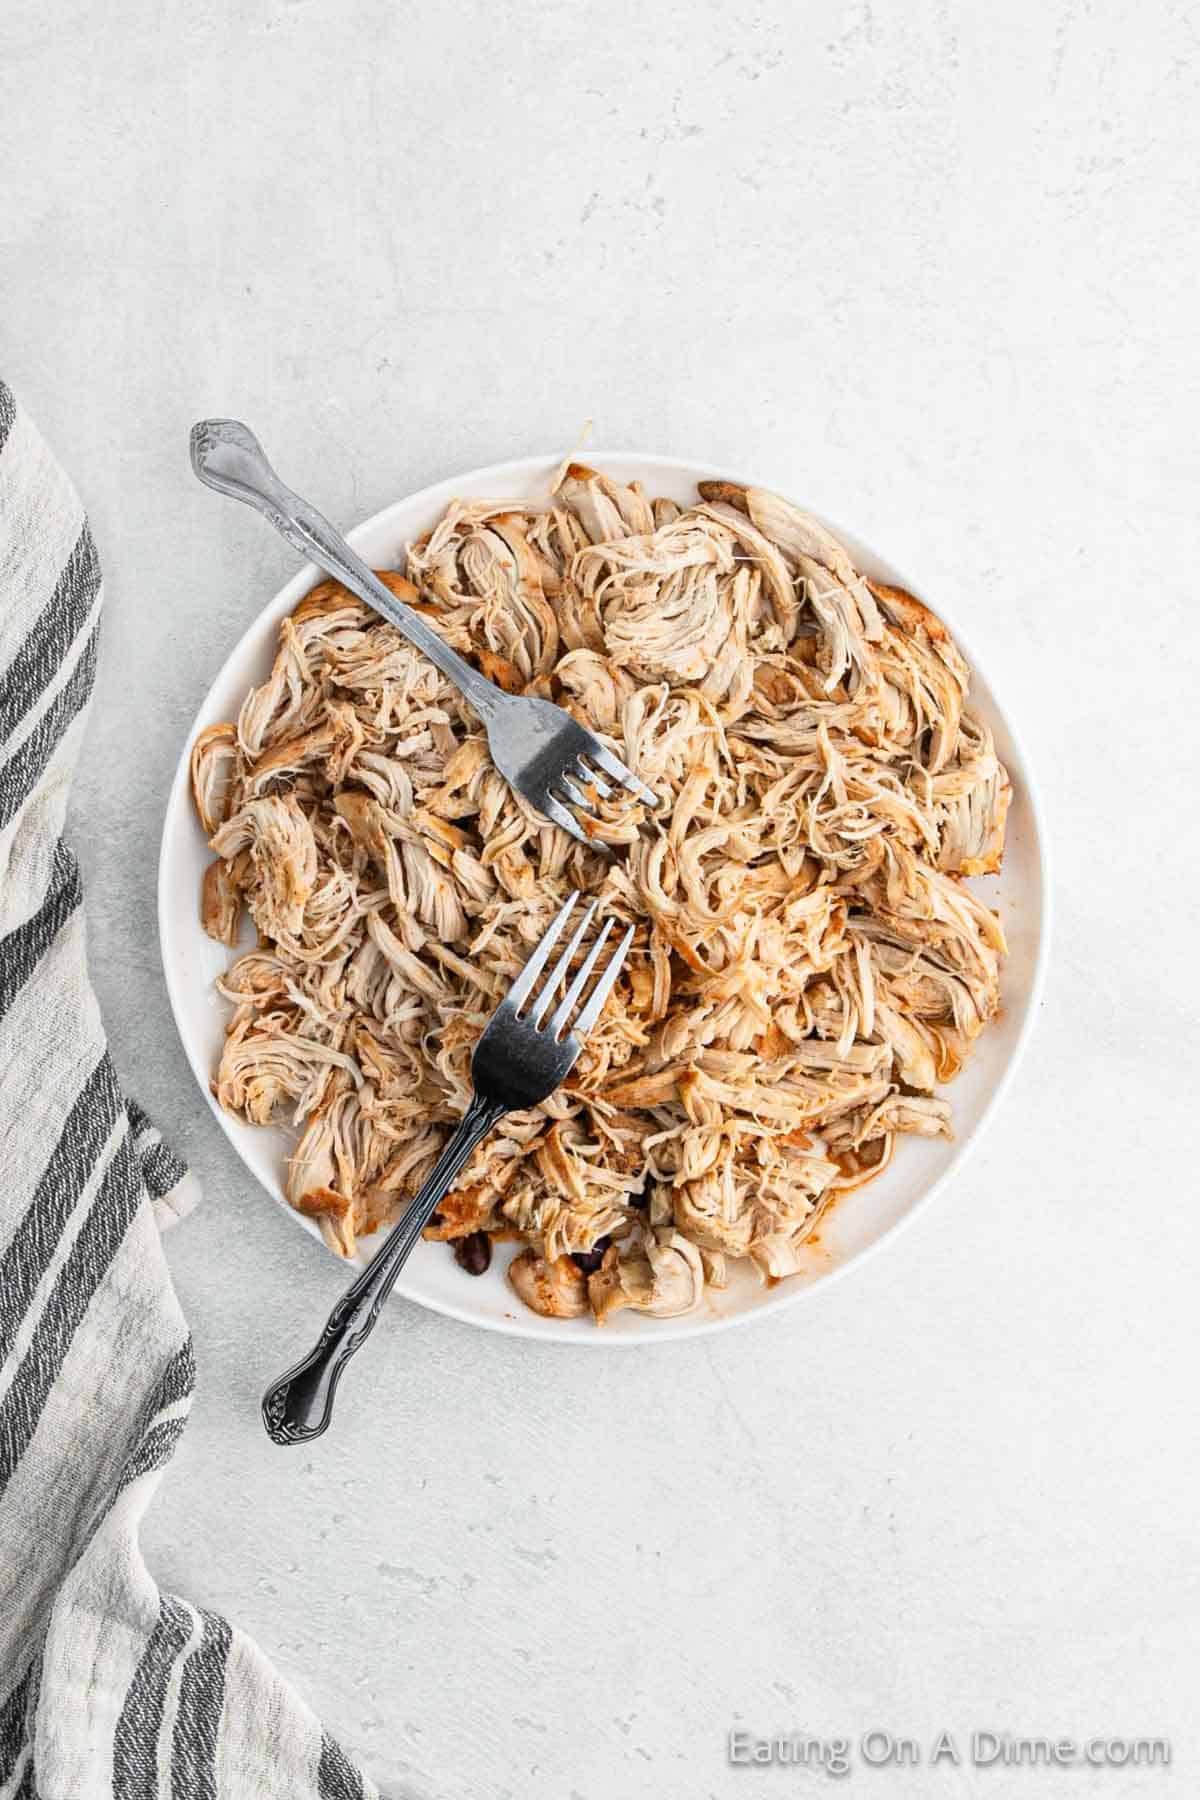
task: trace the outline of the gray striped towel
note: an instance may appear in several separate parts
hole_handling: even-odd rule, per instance
[[[165,1264],[158,1231],[195,1202],[196,1183],[144,1114],[120,1094],[86,969],[81,885],[76,861],[60,837],[93,681],[102,590],[99,563],[77,495],[9,390],[0,382],[0,1796],[196,1800],[230,1796],[364,1796],[375,1792],[254,1646],[220,1617],[158,1591],[138,1551],[138,1523],[186,1422],[194,1376],[191,1342]]]

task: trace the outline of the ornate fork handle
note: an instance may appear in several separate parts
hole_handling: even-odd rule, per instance
[[[368,1337],[400,1271],[430,1217],[481,1140],[510,1108],[476,1094],[431,1172],[379,1251],[332,1309],[319,1340],[311,1352],[270,1387],[263,1398],[262,1409],[267,1432],[274,1442],[284,1445],[308,1441],[322,1434],[330,1423],[336,1388],[347,1363]]]
[[[217,491],[254,506],[299,553],[334,576],[387,619],[451,680],[485,721],[494,716],[507,700],[505,693],[470,665],[417,613],[392,594],[319,511],[282,483],[254,434],[240,420],[210,419],[193,426],[191,436],[192,467],[200,480]]]

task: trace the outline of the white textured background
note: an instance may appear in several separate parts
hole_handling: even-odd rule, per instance
[[[392,1794],[422,1800],[701,1800],[820,1791],[828,1778],[727,1768],[725,1729],[769,1730],[1169,1734],[1176,1760],[1168,1775],[863,1770],[843,1785],[900,1797],[1197,1793],[1198,1716],[1196,1031],[1198,466],[1198,12],[1177,0],[908,1],[389,5],[380,0],[7,1],[0,22],[0,365],[76,475],[109,577],[103,669],[72,826],[90,884],[91,953],[120,1069],[201,1172],[209,1197],[169,1247],[201,1362],[195,1418],[145,1534],[158,1579],[249,1627]],[[310,1454],[280,1454],[262,1436],[257,1397],[303,1321],[323,1316],[341,1273],[250,1185],[194,1090],[168,1012],[155,943],[153,875],[162,805],[187,722],[230,642],[293,565],[262,522],[200,490],[185,461],[188,423],[212,411],[251,419],[288,476],[346,525],[425,481],[494,459],[571,444],[589,415],[601,440],[734,465],[844,519],[953,601],[1041,766],[1055,843],[1058,921],[1049,995],[1029,1059],[993,1132],[951,1194],[863,1272],[773,1323],[696,1345],[607,1356],[491,1339],[398,1304],[370,1348],[378,1405],[343,1408],[337,1431]]]

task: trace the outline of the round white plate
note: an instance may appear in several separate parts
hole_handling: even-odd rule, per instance
[[[801,1273],[780,1285],[764,1286],[747,1266],[734,1268],[728,1290],[707,1295],[696,1313],[658,1321],[623,1310],[601,1329],[589,1319],[547,1320],[522,1307],[506,1281],[503,1268],[517,1246],[499,1245],[487,1275],[473,1278],[459,1268],[445,1243],[419,1243],[396,1286],[404,1296],[457,1319],[512,1334],[601,1346],[693,1336],[782,1309],[863,1257],[924,1205],[959,1167],[992,1114],[1024,1048],[1042,985],[1049,924],[1044,834],[1031,774],[1019,742],[953,616],[923,586],[834,524],[859,566],[872,577],[910,589],[943,616],[973,667],[972,706],[989,722],[1014,786],[1003,875],[973,885],[1001,914],[1011,950],[1003,971],[1003,1011],[982,1035],[964,1072],[952,1084],[955,1142],[909,1139],[898,1145],[892,1167],[873,1184],[842,1199],[818,1224]],[[273,661],[279,622],[323,576],[308,564],[276,595],[232,650],[204,700],[182,751],[165,816],[159,871],[159,923],[164,972],[183,1045],[202,1092],[244,1163],[291,1220],[324,1247],[317,1225],[288,1207],[279,1180],[291,1139],[285,1131],[247,1126],[220,1109],[209,1093],[209,1078],[219,1058],[228,1008],[212,985],[231,955],[202,931],[198,911],[200,882],[209,854],[190,800],[188,767],[191,745],[203,726],[235,717],[248,688],[264,680]],[[349,533],[350,542],[373,567],[401,566],[407,544],[431,526],[457,495],[526,503],[544,498],[558,458],[538,457],[496,465],[432,486],[385,509]],[[641,480],[648,492],[690,502],[699,479],[744,479],[704,465],[648,455],[594,453],[586,460],[619,481]]]

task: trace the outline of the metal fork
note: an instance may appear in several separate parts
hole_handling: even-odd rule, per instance
[[[334,576],[390,622],[452,681],[484,721],[492,762],[532,807],[583,843],[593,843],[570,809],[588,816],[593,803],[589,788],[604,799],[614,792],[606,776],[651,807],[657,803],[653,791],[590,732],[557,705],[534,697],[509,695],[473,668],[418,614],[395,597],[316,509],[285,486],[276,474],[254,434],[240,421],[212,419],[194,424],[190,435],[193,472],[209,487],[256,507],[297,550]]]
[[[323,1434],[330,1421],[336,1386],[347,1363],[368,1337],[398,1274],[430,1218],[479,1143],[507,1112],[530,1109],[548,1097],[562,1082],[580,1055],[586,1035],[595,1025],[624,964],[635,929],[631,924],[601,970],[600,957],[615,921],[608,917],[555,1008],[550,1010],[595,915],[599,901],[590,902],[538,992],[534,989],[580,897],[574,892],[565,901],[481,1035],[472,1057],[473,1098],[427,1179],[371,1262],[335,1305],[315,1348],[266,1391],[262,1411],[268,1435],[279,1445],[307,1441]]]

